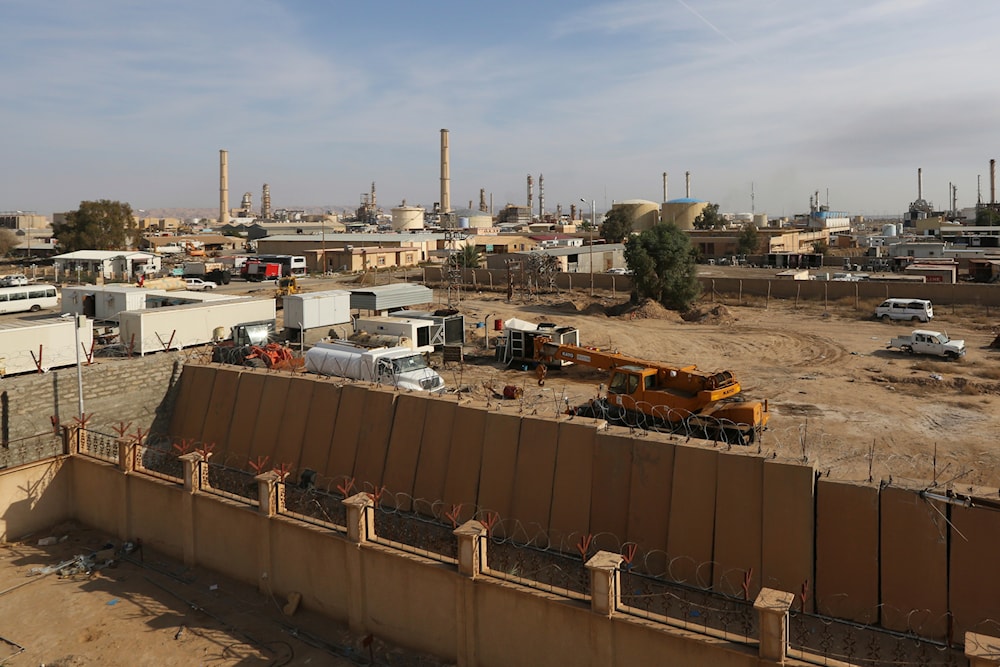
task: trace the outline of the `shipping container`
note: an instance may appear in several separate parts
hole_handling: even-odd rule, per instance
[[[20,320],[4,321],[0,326],[0,376],[21,373],[44,371],[76,364],[79,358],[85,360],[93,346],[93,330],[92,321],[81,315],[65,317],[56,317],[40,320]]]
[[[391,312],[391,317],[399,317],[426,320],[433,322],[434,326],[431,331],[431,344],[438,348],[447,345],[464,345],[466,340],[465,323],[464,316],[460,313],[447,310],[433,312],[405,310]]]
[[[119,315],[119,326],[121,343],[131,348],[133,354],[143,354],[171,349],[179,349],[230,338],[234,326],[244,323],[274,321],[276,312],[275,299],[240,299],[155,308],[140,311],[124,312]]]
[[[99,320],[116,320],[120,312],[146,309],[149,295],[165,295],[167,290],[157,289],[147,289],[131,285],[112,285],[98,286],[91,285],[87,286],[67,286],[61,289],[61,310],[63,314],[81,314]]]
[[[287,295],[283,297],[284,321],[284,326],[290,329],[305,330],[351,322],[350,292],[342,290],[329,291]]]

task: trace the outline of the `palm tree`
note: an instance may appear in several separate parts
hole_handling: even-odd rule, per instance
[[[468,244],[463,246],[459,252],[452,256],[452,260],[456,263],[459,268],[465,268],[472,269],[479,268],[482,261],[482,255],[477,249],[475,245]]]

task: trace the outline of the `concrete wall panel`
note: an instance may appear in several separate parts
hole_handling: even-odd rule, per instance
[[[392,390],[370,388],[365,401],[358,438],[357,455],[354,470],[357,489],[374,490],[382,486],[388,445],[394,422],[395,404],[398,394]]]
[[[811,466],[765,461],[763,471],[763,515],[761,584],[766,587],[799,594],[803,583],[808,582],[809,591],[806,600],[806,611],[813,611],[815,599],[814,586],[816,581],[813,565],[813,557],[815,526],[814,512],[815,500],[814,490],[815,472]]]
[[[415,510],[428,515],[433,515],[433,505],[443,498],[456,405],[445,399],[433,398],[428,399],[429,403],[423,429],[419,459],[417,464],[413,495]]]
[[[553,492],[553,486],[560,426],[558,421],[527,416],[522,421],[520,436],[521,444],[518,450],[517,465],[514,481],[514,492],[511,518],[517,520],[520,530],[512,535],[516,540],[530,540],[534,543],[544,545],[548,531]]]
[[[314,388],[318,383],[313,378],[297,376],[292,378],[283,411],[278,417],[280,432],[272,461],[274,466],[287,466],[294,476],[299,474],[298,464],[304,444],[304,440]]]
[[[472,519],[476,508],[485,431],[488,412],[481,409],[460,406],[456,408],[443,499],[448,506],[461,505],[458,520],[462,522]]]
[[[590,533],[591,480],[593,475],[596,429],[592,424],[564,421],[559,424],[558,439],[549,524],[549,532],[552,544],[564,552],[573,553],[580,537]]]
[[[243,372],[241,374],[230,428],[225,442],[218,442],[212,462],[238,468],[246,468],[251,455],[251,445],[256,423],[261,407],[261,400],[267,376],[263,373]]]
[[[713,583],[715,590],[734,596],[742,596],[745,577],[749,575],[749,599],[754,599],[760,588],[762,551],[763,459],[757,456],[723,452],[718,454],[715,521]]]
[[[358,442],[365,406],[369,396],[368,387],[355,384],[347,384],[341,390],[340,401],[336,416],[333,437],[331,442],[329,456],[324,473],[327,477],[338,478],[353,478],[358,449]],[[356,483],[353,489],[358,490],[362,488]]]
[[[702,587],[709,587],[713,581],[712,567],[718,459],[718,451],[702,446],[691,446],[678,444],[675,449],[674,472],[668,535],[669,577]]]
[[[341,396],[341,387],[329,381],[317,381],[314,386],[308,410],[308,417],[304,434],[300,457],[297,466],[300,472],[309,469],[325,475],[330,454],[330,448],[337,419]]]
[[[628,520],[627,539],[637,545],[634,565],[644,572],[658,575],[667,571],[667,547],[675,447],[673,443],[653,441],[644,438],[634,440],[632,451],[632,463]]]
[[[628,540],[630,490],[632,469],[632,438],[600,432],[595,435],[595,454],[591,487],[590,530],[594,536],[593,550],[619,551],[623,542]]]
[[[951,611],[954,615],[954,638],[964,637],[967,630],[992,636],[997,636],[996,623],[982,623],[987,619],[1000,620],[1000,597],[996,594],[1000,589],[1000,570],[997,566],[997,555],[1000,551],[1000,512],[987,508],[951,506],[951,519],[953,526],[951,538],[949,599]]]
[[[879,619],[878,609],[879,597],[879,501],[877,488],[819,478],[816,485],[816,520],[815,602],[818,613],[844,618],[862,623],[876,623]]]
[[[518,416],[491,412],[487,417],[479,485],[478,511],[484,513],[494,513],[502,520],[510,520],[513,501],[514,479],[516,469],[521,421]],[[494,527],[495,535],[506,536],[510,534],[501,522]]]
[[[389,441],[382,483],[390,494],[394,495],[396,502],[402,510],[409,511],[412,507],[411,499],[420,451],[425,419],[429,403],[425,397],[409,394],[402,394],[397,398],[393,425]]]
[[[149,477],[133,475],[127,477],[130,519],[133,535],[130,539],[140,538],[145,546],[182,561],[184,540],[182,516],[184,491],[181,486]]]
[[[211,397],[216,371],[215,366],[187,365],[182,372],[178,394],[171,423],[171,433],[178,437],[187,438],[200,438],[204,424],[206,411]]]
[[[227,443],[227,437],[231,427],[241,374],[238,368],[220,367],[216,371],[211,396],[207,409],[204,424],[198,439],[206,443],[216,443],[219,447]]]
[[[924,499],[915,491],[889,486],[882,489],[880,497],[881,534],[880,547],[882,623],[887,628],[900,631],[913,631],[923,636],[944,639],[947,629],[947,534],[948,528],[944,516],[945,507],[942,503]]]
[[[260,457],[268,457],[269,461],[273,462],[281,432],[283,416],[279,411],[286,405],[292,379],[291,375],[281,374],[271,374],[266,376],[256,423],[251,441],[250,458],[256,461]]]
[[[0,542],[12,542],[21,539],[31,533],[49,528],[71,517],[76,504],[71,501],[73,469],[71,469],[82,457],[72,458],[52,458],[0,471]]]

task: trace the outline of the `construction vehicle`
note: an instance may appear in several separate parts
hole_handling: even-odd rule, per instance
[[[392,386],[402,390],[438,393],[445,391],[445,384],[439,374],[428,366],[424,355],[405,347],[390,347],[368,348],[345,340],[320,341],[305,353],[305,367],[308,372],[328,376],[336,376]]]
[[[555,343],[542,337],[535,337],[535,360],[542,365],[537,369],[540,384],[544,383],[545,367],[569,362],[610,372],[606,395],[583,406],[572,409],[571,413],[599,417],[630,426],[684,432],[690,435],[740,444],[748,444],[759,439],[769,419],[767,403],[740,400],[741,386],[731,371],[706,372],[698,370],[696,366],[675,366],[581,346]]]
[[[217,341],[212,356],[212,362],[279,370],[301,370],[304,365],[304,358],[296,357],[288,346],[269,340],[274,334],[274,320],[265,321],[240,324],[233,327],[231,338]]]

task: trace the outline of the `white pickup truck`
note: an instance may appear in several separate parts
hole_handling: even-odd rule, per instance
[[[895,337],[891,339],[887,347],[889,349],[897,349],[910,354],[923,354],[944,357],[950,360],[957,359],[965,355],[966,349],[964,340],[951,340],[946,334],[934,331],[924,330],[913,330],[911,335]]]

